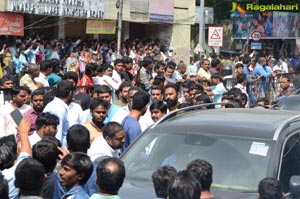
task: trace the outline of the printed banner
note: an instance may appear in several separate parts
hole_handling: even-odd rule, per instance
[[[104,19],[104,0],[96,0],[98,1],[92,0],[8,0],[6,7],[7,11],[14,12],[44,15],[58,16],[69,17],[79,18],[92,19]]]
[[[0,13],[0,35],[9,35],[20,36],[24,36],[24,18],[22,14],[10,13]]]
[[[266,11],[268,12],[250,12],[252,13],[247,12],[246,14],[236,16],[232,18],[233,22],[232,37],[236,39],[244,39],[251,38],[251,33],[254,31],[259,31],[262,35],[262,39],[293,39],[300,38],[300,13],[292,12]]]
[[[151,21],[169,23],[173,23],[174,19],[173,14],[174,16],[174,0],[149,0],[149,20]]]
[[[87,20],[86,30],[86,34],[116,34],[116,21],[110,21],[92,20]]]

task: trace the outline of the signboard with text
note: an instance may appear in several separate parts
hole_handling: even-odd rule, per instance
[[[0,35],[9,35],[20,36],[24,36],[24,18],[22,14],[12,13],[2,13],[1,11],[0,16]]]
[[[208,27],[208,46],[215,47],[222,47],[223,45],[223,27]]]
[[[104,19],[104,0],[78,0],[74,1],[64,0],[8,0],[6,10],[12,12],[27,13],[31,14],[44,15],[56,16],[69,17],[79,18],[94,19]]]
[[[87,20],[86,30],[86,34],[115,34],[116,32],[116,21],[110,21],[92,20]]]
[[[174,16],[174,0],[149,0],[149,20],[152,21],[169,23],[173,23],[174,19],[173,14]]]

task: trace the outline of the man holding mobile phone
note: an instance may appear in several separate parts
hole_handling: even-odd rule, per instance
[[[23,114],[31,108],[30,106],[25,104],[26,98],[27,96],[25,87],[13,87],[11,91],[12,98],[12,102],[5,104],[2,108],[1,106],[0,119],[0,137],[9,135],[14,134],[18,133],[17,132],[16,128],[23,116]]]

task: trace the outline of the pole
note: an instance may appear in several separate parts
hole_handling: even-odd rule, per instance
[[[117,3],[116,7],[118,8],[118,31],[117,46],[117,57],[120,58],[121,56],[121,44],[122,28],[122,18],[123,4],[123,0],[118,0]]]
[[[199,43],[200,45],[204,52],[204,50],[204,25],[205,21],[204,20],[204,1],[206,0],[201,0],[200,5],[200,16],[199,31]],[[200,54],[201,55],[203,52],[200,53]]]

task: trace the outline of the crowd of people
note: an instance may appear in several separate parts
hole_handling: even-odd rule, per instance
[[[273,102],[297,92],[296,77],[292,70],[298,70],[298,65],[289,67],[282,58],[279,65],[273,57],[259,57],[255,55],[244,55],[236,59],[226,60],[220,56],[212,55],[208,58],[201,56],[196,62],[192,57],[189,64],[175,60],[173,50],[167,50],[159,40],[154,41],[128,40],[122,44],[122,57],[118,58],[115,53],[115,43],[95,40],[68,39],[59,41],[38,36],[32,38],[18,39],[12,44],[3,44],[1,76],[0,84],[2,92],[0,110],[0,159],[1,173],[8,182],[9,197],[13,199],[29,196],[37,196],[45,198],[110,198],[108,196],[117,196],[125,176],[124,164],[118,159],[121,153],[146,129],[169,113],[184,107],[207,104],[206,108],[271,108]],[[210,181],[206,186],[199,178],[194,176],[188,171],[178,172],[173,172],[175,178],[170,182],[170,186],[157,186],[165,189],[169,187],[168,194],[169,199],[181,198],[177,190],[195,187],[194,197],[209,194]],[[197,165],[203,165],[195,160],[187,167],[197,172]],[[275,87],[273,95],[266,88],[267,83]],[[44,183],[43,174],[47,174],[47,179]],[[171,174],[171,168],[167,167],[168,172],[160,171]],[[166,195],[158,195],[159,198],[166,198]]]

